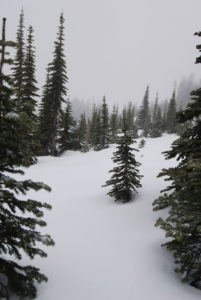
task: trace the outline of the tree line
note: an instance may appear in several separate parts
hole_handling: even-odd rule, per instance
[[[138,109],[130,101],[120,114],[118,106],[114,105],[110,114],[105,95],[100,106],[94,104],[91,116],[87,119],[83,111],[78,121],[74,119],[72,113],[72,105],[67,96],[67,86],[68,80],[64,48],[64,14],[60,15],[58,30],[53,49],[53,57],[47,68],[47,73],[40,104],[38,105],[39,97],[36,76],[34,37],[34,31],[31,25],[28,29],[26,41],[24,35],[24,14],[21,10],[16,38],[16,42],[6,40],[6,18],[2,24],[2,36],[0,42],[0,168],[0,227],[0,296],[9,299],[9,290],[23,298],[33,298],[37,296],[36,282],[47,281],[47,277],[37,268],[33,266],[22,266],[9,257],[15,256],[19,261],[22,257],[21,250],[31,258],[38,254],[43,257],[47,254],[38,247],[38,242],[47,245],[54,245],[54,241],[48,234],[42,235],[35,227],[47,225],[42,219],[44,209],[50,209],[51,205],[32,199],[23,200],[30,189],[38,190],[43,189],[50,191],[50,187],[40,182],[34,182],[30,180],[16,180],[14,174],[23,174],[20,166],[29,166],[37,161],[36,156],[43,155],[57,156],[67,150],[79,150],[85,152],[91,149],[98,151],[106,148],[113,143],[117,143],[117,150],[114,154],[113,160],[121,165],[110,171],[114,174],[105,184],[113,187],[109,194],[117,200],[130,201],[132,197],[132,191],[141,186],[140,182],[141,176],[138,171],[139,164],[135,159],[130,146],[136,137],[160,137],[163,132],[180,134],[179,139],[173,144],[172,149],[166,153],[167,158],[177,157],[179,162],[177,167],[164,170],[158,176],[168,176],[172,183],[154,203],[154,210],[169,208],[169,216],[165,221],[161,218],[157,221],[157,225],[162,227],[172,240],[166,244],[174,253],[179,266],[178,271],[184,274],[184,279],[192,285],[201,288],[200,237],[201,228],[200,219],[200,142],[200,109],[201,89],[192,92],[194,102],[189,104],[186,110],[177,113],[176,95],[175,90],[166,105],[160,105],[157,94],[153,107],[150,107],[149,86],[147,86],[141,105]],[[9,55],[9,48],[15,48],[15,56],[12,60]],[[10,74],[6,74],[4,70],[6,65],[10,66]],[[33,217],[26,217],[25,212],[31,213]],[[201,61],[199,56],[197,62]]]
[[[31,25],[28,29],[27,38],[25,43],[24,32],[24,14],[22,10],[20,16],[16,41],[16,54],[12,71],[13,86],[17,112],[21,115],[24,121],[21,138],[22,147],[25,147],[24,152],[24,164],[34,163],[36,156],[45,155],[57,156],[67,150],[73,150],[88,151],[89,149],[100,150],[105,148],[116,141],[117,135],[123,128],[122,124],[123,114],[127,117],[128,129],[132,137],[144,136],[157,137],[161,136],[163,132],[174,133],[180,132],[181,128],[176,124],[175,116],[177,109],[176,104],[175,91],[173,92],[172,97],[163,107],[159,104],[157,95],[153,108],[150,108],[149,91],[148,86],[141,104],[138,110],[131,101],[120,114],[117,104],[114,106],[110,114],[105,95],[100,106],[94,104],[91,116],[87,118],[84,111],[80,116],[79,120],[75,120],[73,117],[71,100],[67,99],[67,86],[68,80],[66,62],[64,51],[64,17],[61,13],[57,35],[54,44],[52,61],[48,65],[46,69],[46,81],[43,87],[42,96],[39,98],[36,76],[34,37],[34,31]]]

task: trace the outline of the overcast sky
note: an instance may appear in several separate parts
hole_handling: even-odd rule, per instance
[[[147,85],[149,83],[152,99],[158,90],[160,100],[170,97],[175,83],[180,81],[184,77],[194,73],[197,79],[201,79],[201,65],[194,64],[198,52],[195,48],[196,44],[201,43],[201,39],[194,36],[194,31],[201,31],[201,0],[0,0],[0,17],[7,17],[7,39],[15,39],[20,11],[23,5],[25,17],[25,27],[32,25],[35,31],[35,41],[37,61],[37,78],[40,87],[44,84],[47,64],[52,60],[53,45],[56,35],[60,14],[63,8],[65,19],[65,50],[69,79],[68,86],[70,99],[77,97],[84,100],[91,99],[101,100],[104,94],[110,103],[126,103],[130,101],[141,102]]]

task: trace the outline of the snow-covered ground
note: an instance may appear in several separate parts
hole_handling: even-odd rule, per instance
[[[40,158],[38,164],[33,166],[26,171],[26,177],[49,184],[52,188],[52,192],[30,192],[35,199],[43,200],[52,204],[52,210],[45,213],[45,218],[49,224],[44,231],[50,233],[56,243],[55,247],[45,248],[48,254],[48,259],[38,258],[34,260],[34,265],[38,266],[49,278],[48,283],[39,285],[37,300],[145,300],[149,299],[160,300],[195,300],[201,298],[201,291],[181,283],[179,276],[175,272],[171,253],[164,248],[160,246],[164,241],[164,232],[154,226],[157,217],[165,212],[152,212],[152,201],[159,196],[159,192],[166,184],[162,178],[155,178],[162,168],[174,165],[174,161],[165,160],[161,152],[169,149],[172,142],[177,137],[173,135],[165,135],[161,138],[146,139],[145,147],[136,155],[141,164],[140,173],[145,176],[142,180],[142,187],[133,202],[126,204],[117,204],[106,193],[110,189],[101,187],[111,175],[107,172],[114,166],[111,158],[116,146],[99,152],[91,151],[87,153],[67,152],[60,158],[44,157]],[[26,258],[25,263],[29,262]]]

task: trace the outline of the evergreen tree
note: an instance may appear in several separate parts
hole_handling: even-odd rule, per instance
[[[47,225],[41,218],[43,215],[43,208],[52,208],[48,204],[38,201],[30,199],[24,200],[23,198],[30,189],[37,190],[43,189],[50,190],[50,188],[42,183],[29,180],[16,180],[11,174],[24,174],[19,168],[23,161],[23,154],[20,141],[20,129],[22,121],[15,103],[12,99],[13,89],[11,76],[5,75],[2,70],[6,63],[12,64],[12,60],[6,57],[8,46],[13,46],[15,43],[6,41],[5,34],[5,30],[6,18],[3,19],[2,37],[0,44],[0,104],[0,196],[0,203],[1,207],[0,214],[0,285],[0,297],[9,299],[10,291],[14,292],[20,298],[35,298],[37,293],[35,284],[43,281],[47,281],[47,277],[40,273],[39,269],[30,265],[26,266],[18,264],[16,261],[22,259],[22,252],[26,253],[31,259],[38,255],[45,258],[46,254],[37,244],[40,242],[45,245],[53,245],[54,243],[50,236],[41,234],[36,227],[41,226]],[[11,259],[14,255],[15,259]]]
[[[23,127],[21,130],[21,142],[24,154],[24,164],[29,165],[37,160],[32,156],[39,153],[39,141],[37,137],[37,133],[38,119],[36,112],[37,101],[36,100],[38,87],[37,89],[36,84],[37,82],[35,78],[35,54],[33,44],[33,28],[30,26],[28,30],[28,34],[27,43],[24,62],[24,78],[22,90],[23,94],[22,95],[22,101],[19,113],[23,121]]]
[[[92,148],[95,144],[95,140],[96,128],[97,112],[97,108],[95,104],[94,103],[92,113],[91,120],[89,120],[89,143]]]
[[[139,151],[129,146],[134,143],[134,141],[131,136],[127,133],[127,126],[125,122],[125,117],[124,119],[124,127],[122,136],[118,137],[117,142],[118,146],[117,147],[117,151],[113,153],[113,162],[119,164],[108,172],[113,173],[113,174],[109,180],[102,186],[104,187],[108,186],[112,186],[112,188],[107,194],[110,196],[115,198],[115,201],[122,201],[123,203],[131,201],[133,197],[133,192],[136,192],[137,188],[141,188],[140,180],[142,176],[139,173],[138,167],[140,166],[140,163],[136,161],[135,157],[132,151]]]
[[[149,133],[150,129],[150,123],[151,123],[150,119],[149,102],[149,86],[147,86],[147,89],[146,89],[142,104],[138,113],[137,120],[137,122],[138,128],[142,130],[142,136],[143,136],[147,137]]]
[[[84,112],[83,114],[81,114],[78,127],[79,146],[79,149],[83,152],[87,152],[89,150],[88,141],[88,135],[87,124],[85,114]]]
[[[188,104],[184,111],[177,113],[177,121],[181,124],[185,124],[185,122],[191,122],[192,125],[183,132],[180,138],[173,143],[171,150],[166,152],[166,159],[177,158],[178,164],[175,168],[163,169],[159,176],[166,176],[171,183],[166,189],[162,191],[163,194],[153,203],[154,210],[158,210],[168,208],[168,217],[165,219],[159,218],[156,224],[166,231],[166,235],[170,240],[164,245],[174,253],[175,261],[179,265],[176,271],[182,274],[183,280],[193,286],[201,289],[201,201],[200,197],[201,189],[200,183],[201,173],[201,87],[191,93],[192,97],[192,102]],[[196,63],[201,63],[201,55],[196,59]],[[201,51],[201,44],[196,47]],[[201,36],[201,31],[196,35]]]
[[[49,136],[51,131],[52,123],[51,108],[50,110],[51,105],[50,90],[50,74],[49,65],[47,68],[46,82],[43,88],[43,93],[41,101],[39,108],[39,119],[38,132],[38,136],[40,143],[41,147],[40,148],[40,155],[48,155],[51,153],[50,136]]]
[[[101,109],[101,124],[100,141],[100,149],[108,148],[109,146],[109,121],[108,106],[106,102],[106,99],[104,95]]]
[[[167,120],[166,118],[167,125],[167,132],[170,133],[176,133],[176,128],[177,124],[176,119],[176,102],[175,95],[175,91],[174,89],[172,96],[172,98],[170,100],[167,113]]]
[[[125,114],[127,126],[128,133],[131,137],[136,138],[138,137],[137,132],[137,124],[135,122],[135,109],[133,104],[131,103],[133,102],[129,102],[128,106],[125,110],[125,112],[123,112],[123,116]]]
[[[58,142],[59,148],[59,152],[61,153],[68,150],[75,150],[76,146],[75,145],[75,122],[72,116],[72,106],[70,101],[68,99],[65,113],[62,112],[61,122],[59,135]]]
[[[154,106],[152,118],[151,129],[151,137],[160,137],[162,133],[162,118],[160,106],[158,104],[158,95],[157,95]]]
[[[16,102],[18,111],[21,111],[21,107],[23,104],[23,93],[24,73],[24,64],[25,52],[24,48],[25,44],[24,39],[24,14],[23,9],[20,14],[19,21],[19,23],[16,38],[16,55],[14,60],[14,64],[12,68],[13,70],[13,79],[14,95]]]
[[[43,100],[45,101],[47,100],[49,108],[49,133],[48,135],[49,139],[48,143],[50,146],[50,154],[56,157],[57,153],[57,149],[56,144],[62,112],[62,103],[66,103],[64,97],[67,92],[66,84],[68,80],[66,73],[66,64],[64,52],[64,17],[62,12],[60,19],[60,23],[56,41],[55,42],[54,57],[52,63],[49,64],[49,71],[48,92],[48,96]]]
[[[90,123],[89,134],[89,141],[91,148],[92,146],[95,151],[98,151],[102,149],[102,145],[101,140],[102,135],[101,118],[101,111],[100,107],[96,107],[96,105],[94,105],[93,108],[92,115]]]
[[[117,108],[114,104],[113,108],[112,113],[110,117],[110,126],[111,134],[110,139],[111,143],[115,143],[118,129],[118,106]]]
[[[102,130],[101,113],[101,109],[100,107],[97,109],[96,116],[95,130],[94,135],[94,150],[97,151],[101,150],[103,149],[102,136],[103,131]]]

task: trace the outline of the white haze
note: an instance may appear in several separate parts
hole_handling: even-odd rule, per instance
[[[194,32],[201,30],[201,20],[200,16],[201,6],[201,0],[171,0],[167,1],[155,0],[74,0],[36,0],[32,1],[24,0],[1,0],[0,18],[7,17],[7,33],[8,39],[15,39],[20,10],[23,6],[25,17],[25,25],[26,29],[31,23],[35,30],[35,42],[37,53],[37,77],[40,88],[44,83],[47,64],[52,60],[53,43],[56,37],[57,28],[60,14],[63,8],[65,20],[65,51],[68,69],[69,82],[68,86],[70,99],[77,98],[86,100],[100,101],[105,94],[109,103],[116,103],[125,104],[129,101],[140,102],[144,94],[147,84],[150,84],[151,99],[154,99],[157,91],[159,92],[159,99],[163,100],[170,97],[176,82],[180,82],[183,77],[195,73],[195,79],[199,81],[200,66],[193,64],[198,53],[194,46],[200,42],[199,38],[194,37]]]

